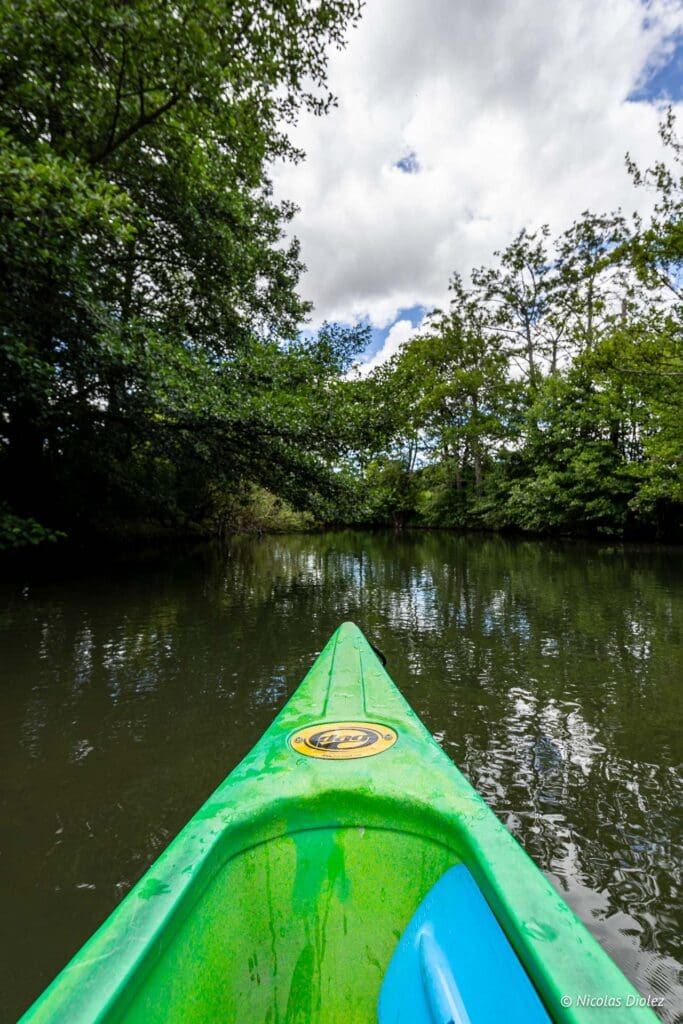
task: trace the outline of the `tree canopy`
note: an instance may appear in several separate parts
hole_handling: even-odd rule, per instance
[[[0,374],[1,496],[16,535],[22,516],[30,537],[39,536],[38,523],[76,530],[146,516],[177,523],[199,516],[213,488],[264,477],[298,501],[336,487],[325,468],[331,437],[315,417],[322,400],[311,385],[324,392],[344,361],[362,342],[362,333],[327,330],[305,349],[293,345],[308,309],[295,290],[302,267],[297,243],[283,240],[292,205],[274,201],[267,168],[275,157],[299,159],[285,132],[302,106],[324,114],[332,101],[325,79],[328,47],[343,45],[345,29],[360,16],[358,0],[267,0],[258,4],[145,0],[127,5],[114,0],[3,0],[0,27],[0,268],[2,274]]]
[[[380,368],[366,386],[382,392],[388,412],[395,404],[389,441],[364,458],[367,469],[367,515],[371,521],[393,520],[429,525],[519,529],[542,532],[680,537],[683,507],[683,145],[678,139],[671,113],[660,128],[670,158],[642,172],[628,159],[635,186],[654,189],[656,207],[651,221],[587,212],[554,241],[547,226],[520,232],[492,265],[473,269],[469,286],[457,276],[452,280],[450,309],[433,313],[389,365]]]
[[[303,330],[310,310],[296,289],[303,268],[297,241],[285,234],[295,209],[274,197],[268,171],[274,159],[301,159],[287,133],[302,108],[323,115],[334,101],[326,81],[326,58],[360,16],[361,0],[281,0],[225,5],[212,0],[135,0],[0,0],[0,332],[0,548],[56,536],[113,533],[145,522],[180,530],[212,522],[257,487],[324,522],[430,525],[664,537],[680,535],[683,507],[683,149],[671,112],[660,127],[668,158],[642,170],[627,157],[635,187],[652,189],[655,209],[650,221],[587,211],[557,238],[547,225],[522,229],[487,265],[452,279],[449,308],[435,311],[395,358],[362,380],[348,372],[370,337],[364,325],[325,324],[316,334]]]

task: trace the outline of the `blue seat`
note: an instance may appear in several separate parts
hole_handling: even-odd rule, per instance
[[[512,947],[467,868],[459,863],[443,875],[421,903],[402,936],[385,975],[379,997],[378,1014],[380,1024],[551,1024],[551,1020]]]

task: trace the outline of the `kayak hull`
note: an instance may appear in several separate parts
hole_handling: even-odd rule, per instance
[[[329,1024],[374,1021],[381,982],[401,935],[424,896],[445,872],[459,862],[466,865],[553,1020],[581,1024],[616,1020],[613,1006],[595,1005],[597,996],[619,998],[632,1024],[657,1020],[649,1009],[636,1005],[639,995],[436,743],[398,692],[359,629],[348,622],[338,629],[292,698],[254,749],[209,799],[104,924],[21,1020],[26,1024],[116,1022],[210,1022]]]

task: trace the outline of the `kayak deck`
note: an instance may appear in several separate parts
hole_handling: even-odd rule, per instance
[[[373,1020],[382,978],[398,938],[414,910],[416,890],[427,891],[454,860],[449,850],[431,841],[388,830],[349,828],[313,828],[257,845],[229,862],[204,894],[205,909],[186,918],[173,934],[170,944],[124,1010],[121,1019],[128,1021],[169,1022],[218,1020],[239,1022],[282,1021],[299,1024],[320,1020],[364,1022]]]
[[[636,998],[638,994],[432,738],[394,686],[359,629],[348,622],[337,630],[305,679],[261,741],[207,801],[137,885],[22,1019],[26,1024],[116,1022],[221,1022],[227,1024],[364,1024],[376,1020],[378,998],[384,975],[404,929],[428,891],[454,864],[465,864],[553,1021],[582,1022],[616,1021],[612,1008],[561,1006],[561,996],[582,993]],[[657,1020],[650,1010],[636,1006],[627,1013],[632,1024]]]

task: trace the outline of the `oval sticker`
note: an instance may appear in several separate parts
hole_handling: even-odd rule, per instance
[[[397,734],[391,727],[371,722],[337,722],[317,724],[300,729],[290,737],[290,744],[295,751],[310,757],[326,759],[354,759],[371,756],[382,752],[392,746],[397,740]]]

